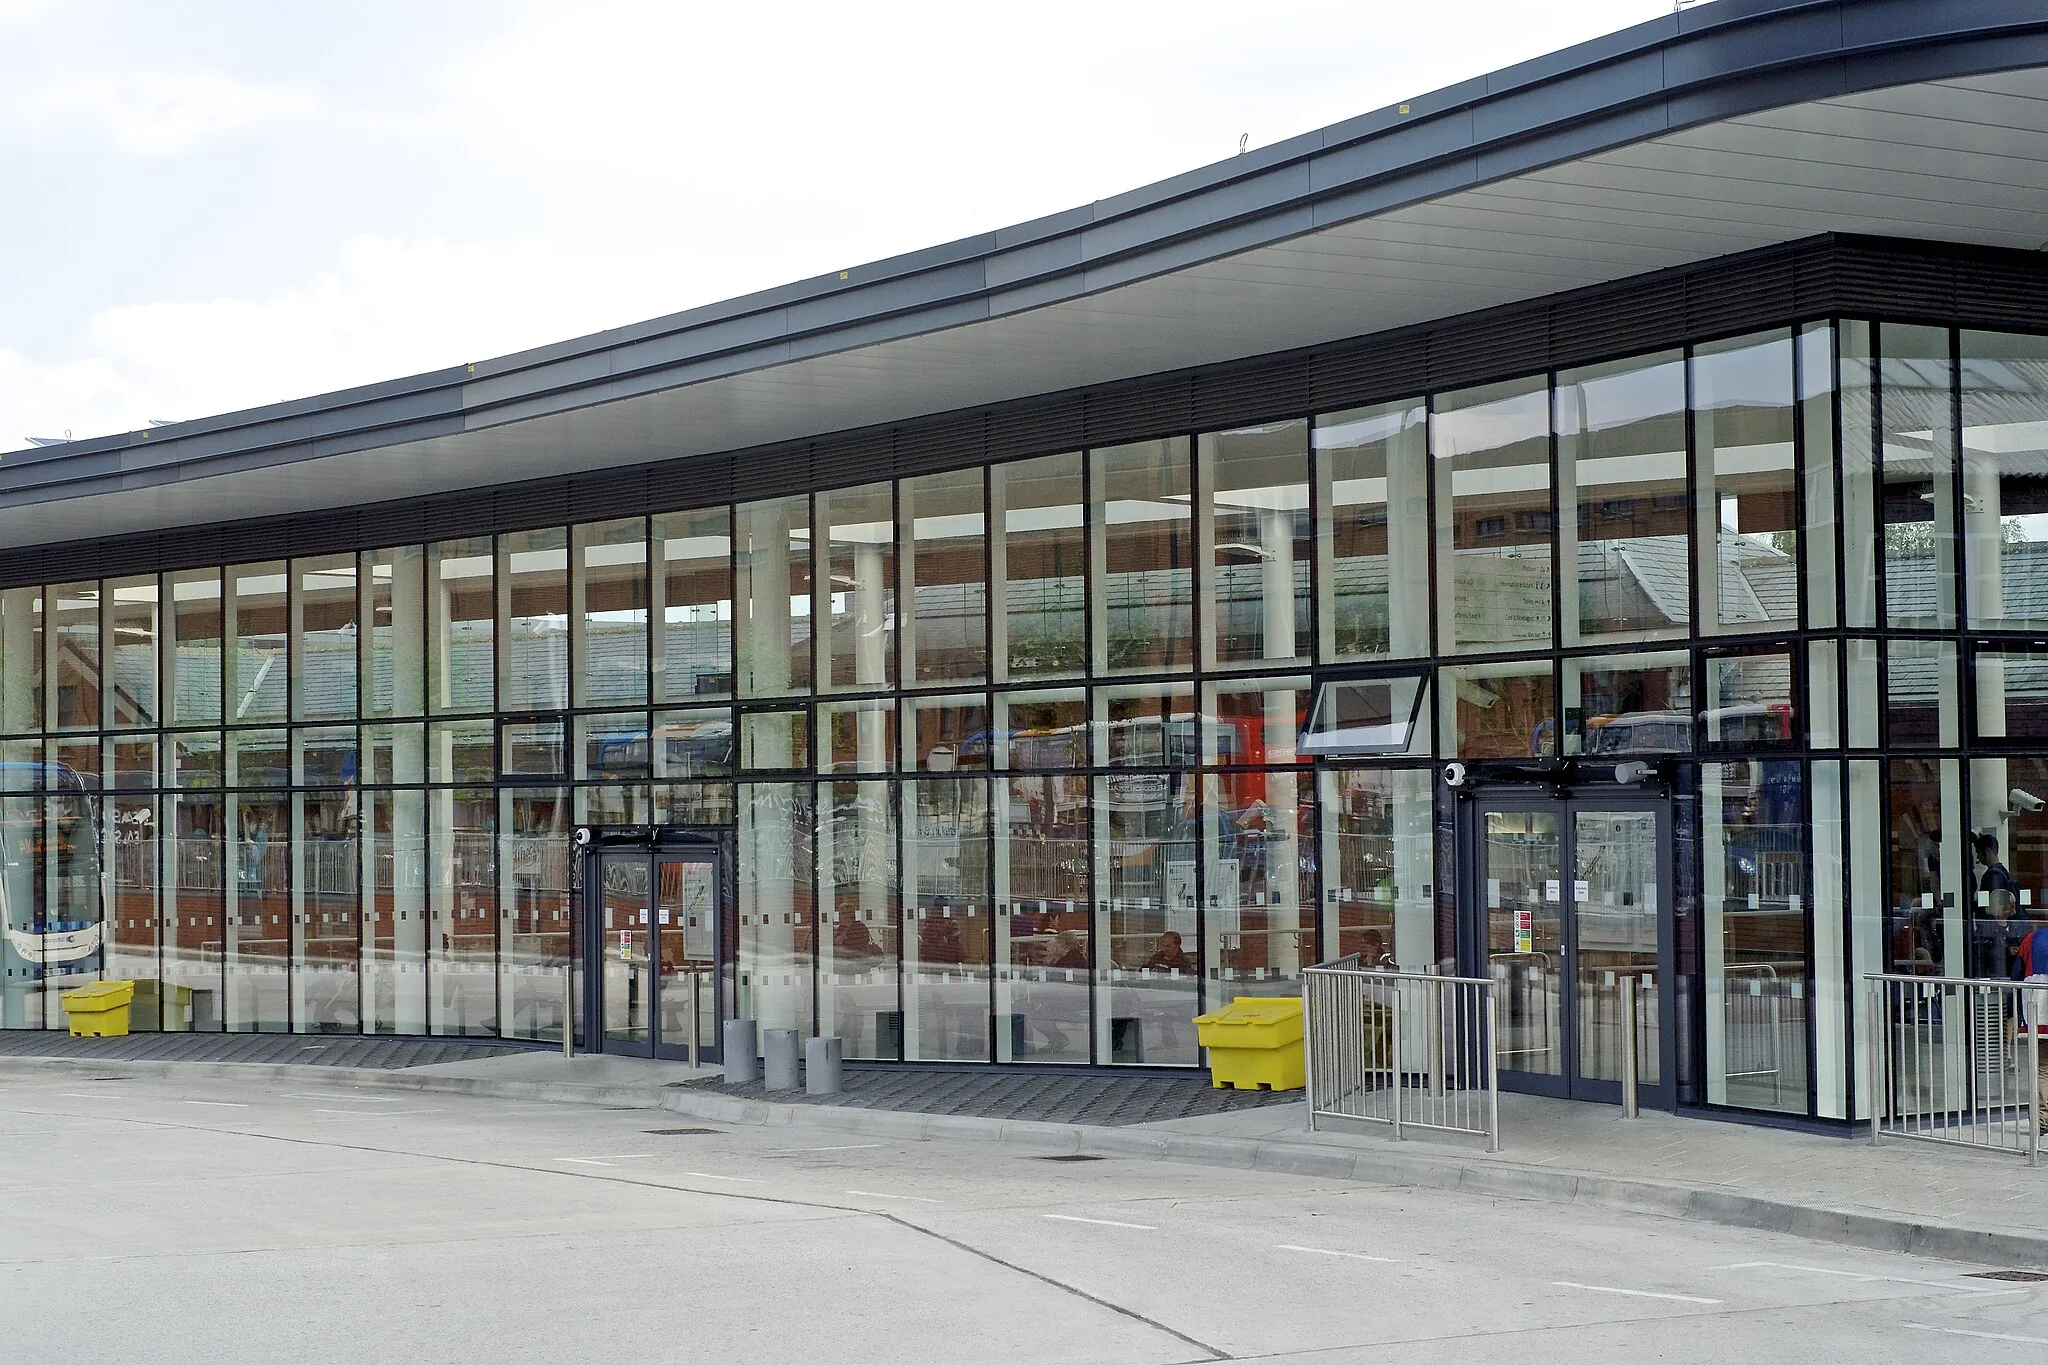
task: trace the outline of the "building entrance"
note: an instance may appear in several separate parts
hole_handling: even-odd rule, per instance
[[[583,956],[590,990],[583,1006],[584,1034],[597,1052],[715,1062],[719,1056],[721,1008],[720,943],[726,893],[723,861],[717,844],[669,846],[594,843],[585,854]]]
[[[1637,1080],[1642,1104],[1671,1108],[1674,1066],[1674,941],[1670,879],[1671,812],[1668,800],[1630,797],[1482,793],[1462,803],[1463,942],[1468,950],[1467,971],[1492,977],[1499,1000],[1501,1082],[1506,1088],[1607,1102],[1622,1098],[1625,980],[1635,981]]]

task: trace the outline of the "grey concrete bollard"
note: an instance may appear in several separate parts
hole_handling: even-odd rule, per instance
[[[753,1082],[758,1076],[758,1057],[756,1043],[756,1023],[750,1019],[732,1019],[725,1022],[723,1042],[723,1061],[724,1081],[728,1084],[743,1084]]]
[[[793,1029],[768,1029],[762,1033],[762,1076],[764,1088],[769,1091],[797,1090],[800,1086],[799,1065],[799,1033]]]
[[[836,1037],[814,1037],[807,1040],[805,1049],[806,1069],[806,1092],[813,1096],[826,1096],[840,1093],[843,1049],[842,1039]]]

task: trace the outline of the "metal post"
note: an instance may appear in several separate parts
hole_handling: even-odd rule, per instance
[[[574,985],[573,958],[565,959],[564,975],[563,1054],[565,1061],[574,1059]]]
[[[688,1055],[688,1063],[694,1070],[699,1064],[700,1034],[700,973],[693,968],[688,973],[690,985],[689,1013],[690,1017]]]
[[[1872,980],[1869,984],[1868,1016],[1866,1050],[1870,1076],[1868,1100],[1871,1116],[1871,1140],[1874,1146],[1880,1142],[1881,1114],[1881,1098],[1883,1094],[1882,1063],[1884,1020],[1884,983]]]
[[[2030,1101],[2028,1112],[2029,1165],[2039,1166],[2042,1130],[2041,1057],[2040,1031],[2044,1022],[2043,1011],[2048,1005],[2048,989],[2035,989],[2030,992],[2033,1009],[2019,1011],[2026,1022],[2027,1047],[2025,1062],[2028,1069]]]
[[[1424,982],[1426,1001],[1425,1033],[1426,1061],[1428,1069],[1428,1093],[1433,1100],[1445,1094],[1444,1051],[1442,1044],[1442,986],[1434,981]],[[1424,972],[1430,976],[1435,976],[1439,970],[1436,963],[1425,965]]]
[[[1305,1092],[1308,1130],[1316,1131],[1317,1093],[1315,1040],[1320,1023],[1317,1007],[1321,1002],[1317,976],[1313,968],[1304,972],[1303,991],[1303,1003],[1305,1022],[1303,1039]]]
[[[1388,1012],[1389,1063],[1391,1082],[1391,1120],[1393,1137],[1398,1141],[1402,1135],[1402,1039],[1401,1020],[1403,1012],[1400,983],[1395,981],[1392,993],[1393,1005]]]
[[[1490,982],[1484,989],[1487,1008],[1487,1036],[1485,1040],[1486,1056],[1489,1138],[1489,1150],[1497,1152],[1501,1149],[1500,1138],[1498,1059],[1498,1046],[1499,1006]]]
[[[1620,1004],[1622,1040],[1621,1073],[1622,1113],[1625,1119],[1639,1118],[1638,1067],[1636,1028],[1638,978],[1632,973],[1624,973],[1620,979]]]

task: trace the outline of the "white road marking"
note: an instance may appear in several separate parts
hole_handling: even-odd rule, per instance
[[[1909,1322],[1902,1325],[1910,1329],[1928,1331],[1979,1339],[1995,1340],[2015,1343],[2048,1345],[2048,1338],[1979,1331]]]
[[[681,1173],[687,1177],[739,1183],[767,1183],[761,1179],[748,1178],[693,1171],[686,1171]]]
[[[1159,1230],[1153,1226],[1133,1223],[1056,1214],[1045,1214],[1041,1217],[1053,1220],[1134,1230]]]
[[[1277,1244],[1275,1249],[1324,1255],[1380,1263],[1394,1264],[1401,1263],[1393,1258],[1389,1258],[1348,1251],[1313,1247],[1291,1244]]]
[[[58,1092],[59,1097],[99,1099],[125,1099],[130,1097],[115,1093]]]
[[[1786,1263],[1759,1261],[1739,1263],[1711,1268],[1718,1270],[1733,1270],[1766,1268],[1847,1278],[1866,1283],[1885,1282],[1936,1288],[1980,1296],[1988,1294],[2009,1292],[1950,1281],[1937,1281]]]
[[[335,1115],[342,1115],[359,1118],[405,1116],[441,1112],[437,1109],[407,1110],[379,1110],[371,1111],[355,1110],[315,1109],[316,1113]]]
[[[878,1148],[888,1145],[881,1143],[872,1143],[868,1144],[855,1144],[793,1149],[774,1149],[779,1151],[792,1152],[824,1152],[854,1150],[862,1150]]]
[[[944,1203],[939,1200],[925,1197],[848,1189],[843,1192],[850,1195],[883,1199],[904,1200],[937,1204]]]
[[[1557,1281],[1551,1283],[1556,1287],[1570,1288],[1585,1291],[1707,1305],[1718,1305],[1724,1302],[1718,1299],[1572,1282]]]
[[[651,1158],[652,1154],[619,1154],[602,1159],[580,1158],[555,1158],[556,1160],[567,1163],[609,1167],[619,1161]]]
[[[247,1103],[235,1102],[225,1102],[194,1100],[185,1100],[181,1102],[186,1104],[213,1107],[249,1107]]]
[[[326,1094],[286,1093],[281,1097],[332,1102],[375,1104],[390,1104],[407,1102],[401,1098],[367,1097]]]

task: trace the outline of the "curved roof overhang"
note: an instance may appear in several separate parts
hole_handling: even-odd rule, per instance
[[[297,512],[541,477],[728,451],[1371,334],[1833,231],[2035,250],[2048,247],[2048,11],[2033,0],[1720,0],[1067,213],[661,319],[472,365],[174,426],[0,457],[0,535],[17,546]]]

